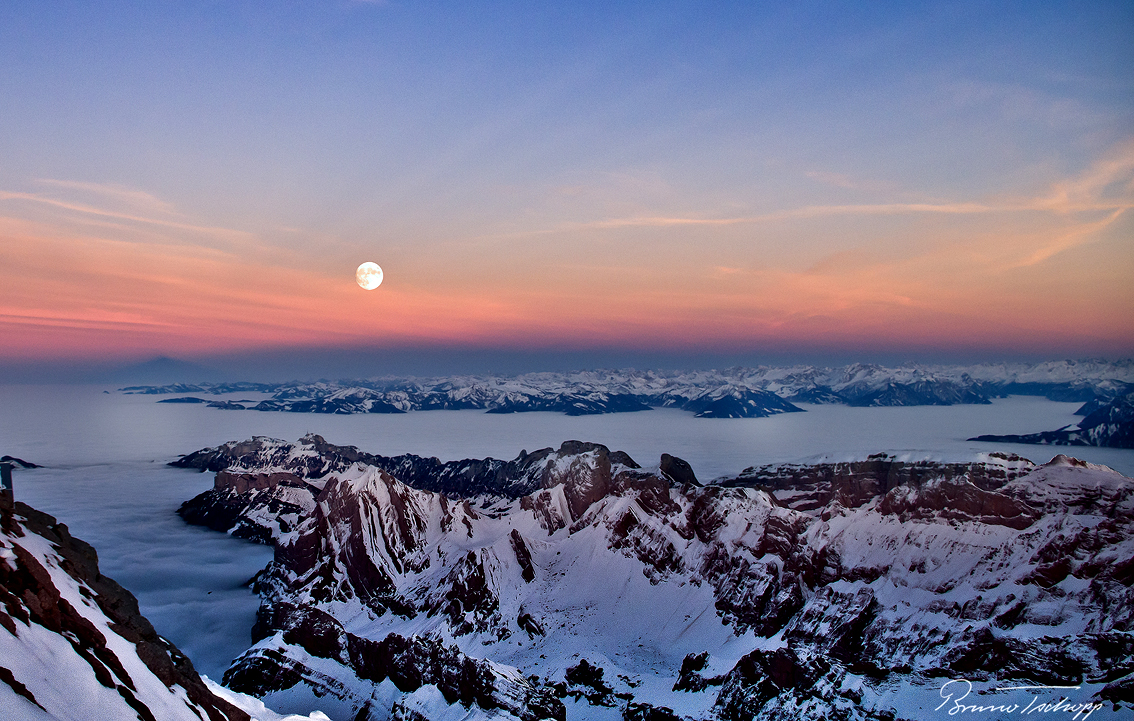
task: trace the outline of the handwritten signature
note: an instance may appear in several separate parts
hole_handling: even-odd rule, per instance
[[[951,716],[969,713],[991,713],[1029,715],[1037,713],[1042,714],[1052,713],[1073,714],[1072,721],[1088,718],[1093,712],[1102,709],[1103,703],[1098,702],[1089,702],[1073,703],[1068,696],[1062,694],[1058,700],[1041,702],[1039,694],[1032,693],[1032,699],[1026,706],[1016,703],[990,703],[986,702],[972,703],[962,703],[972,693],[973,685],[968,679],[956,679],[945,682],[940,690],[940,695],[944,699],[935,712],[947,707],[946,712]],[[1079,686],[1026,685],[998,687],[990,690],[996,692],[1051,690],[1080,690]]]

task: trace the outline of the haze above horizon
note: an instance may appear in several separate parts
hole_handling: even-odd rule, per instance
[[[0,225],[0,368],[111,366],[167,355],[203,363],[259,365],[269,374],[300,365],[360,368],[377,357],[395,372],[418,361],[448,373],[464,362],[470,371],[630,365],[696,366],[792,360],[1044,359],[1134,356],[1134,5],[1127,2],[869,4],[578,3],[559,8],[510,3],[329,2],[325,3],[78,3],[15,1],[0,6]],[[355,267],[376,260],[386,273],[382,287],[367,293],[354,282]]]

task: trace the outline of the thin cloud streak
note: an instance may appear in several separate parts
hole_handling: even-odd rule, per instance
[[[976,203],[930,204],[925,203],[893,203],[887,204],[811,206],[753,216],[730,218],[717,218],[644,217],[613,219],[583,224],[573,227],[586,228],[658,227],[692,225],[723,226],[842,215],[891,215],[919,213],[971,214],[1024,208],[1002,208]]]
[[[1112,155],[1095,163],[1085,172],[1072,179],[1053,184],[1051,193],[1023,200],[994,202],[890,203],[824,205],[812,205],[757,215],[728,218],[708,218],[656,216],[617,218],[572,225],[572,228],[660,227],[689,225],[724,226],[832,216],[886,216],[908,214],[954,214],[963,215],[1033,211],[1057,211],[1065,213],[1096,211],[1123,211],[1134,207],[1134,200],[1128,196],[1134,188],[1134,140],[1120,145]],[[1124,180],[1127,197],[1110,199],[1100,197],[1105,188]],[[810,177],[820,174],[806,173]]]
[[[1126,212],[1127,208],[1119,208],[1100,221],[1083,225],[1071,232],[1060,236],[1046,246],[1037,250],[1029,257],[1009,267],[1015,268],[1031,266],[1042,262],[1058,254],[1093,241],[1092,237],[1113,224]]]
[[[23,200],[52,206],[81,213],[130,221],[163,227],[196,232],[204,234],[226,236],[244,241],[256,239],[254,234],[222,227],[196,225],[109,210],[83,204],[74,203],[29,193],[0,191],[0,200]]]
[[[33,181],[39,185],[44,185],[71,190],[83,191],[122,201],[131,205],[146,208],[171,215],[182,215],[176,212],[173,205],[147,192],[114,184],[106,184],[89,182],[43,178]]]

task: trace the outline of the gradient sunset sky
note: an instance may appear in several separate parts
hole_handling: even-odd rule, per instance
[[[573,354],[579,364],[610,365],[625,357],[760,362],[790,357],[881,359],[1122,357],[1134,350],[1134,2],[722,3],[350,2],[68,2],[8,0],[0,12],[0,363],[127,361],[163,354],[190,359],[341,353]],[[365,260],[382,264],[386,282],[369,293],[354,284],[354,269]]]

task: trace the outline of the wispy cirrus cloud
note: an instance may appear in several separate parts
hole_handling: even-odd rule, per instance
[[[139,209],[171,215],[179,215],[173,205],[147,192],[140,190],[116,184],[112,184],[42,178],[33,182],[37,185],[82,192],[122,203]]]
[[[1117,208],[1100,220],[1080,224],[1067,232],[1055,234],[1044,242],[1029,255],[1014,263],[1009,267],[1024,267],[1038,264],[1058,254],[1090,242],[1102,231],[1114,224],[1126,212],[1127,208]]]
[[[84,215],[113,219],[179,230],[196,232],[226,238],[230,240],[252,240],[256,236],[247,232],[222,227],[201,225],[135,213],[124,212],[81,203],[54,198],[32,193],[4,191],[0,190],[0,200],[24,201],[53,207]]]
[[[1053,184],[1049,194],[1035,199],[1037,209],[1049,209],[1064,212],[1074,212],[1082,210],[1123,210],[1134,207],[1134,139],[1115,147],[1112,153],[1093,164],[1085,171],[1072,178]]]
[[[906,216],[926,216],[967,219],[952,229],[935,226],[935,232],[942,238],[917,255],[925,257],[970,257],[974,262],[989,263],[988,243],[995,237],[995,268],[1008,269],[1034,265],[1100,238],[1134,206],[1134,140],[1122,143],[1078,174],[1049,185],[1045,190],[1028,196],[1002,196],[970,200],[811,205],[759,214],[725,217],[646,215],[610,218],[571,225],[570,230],[580,231],[643,228],[721,228],[749,226],[789,227],[793,221],[827,218],[880,218]]]
[[[1056,211],[1064,213],[1126,210],[1134,206],[1134,140],[1120,145],[1080,174],[1051,185],[1048,192],[1031,197],[929,202],[895,202],[852,204],[810,205],[759,214],[730,217],[662,216],[658,215],[611,218],[579,224],[575,227],[598,228],[687,226],[726,226],[834,216],[885,216],[923,214],[969,215],[1029,211]],[[852,180],[842,175],[812,171],[807,176],[842,187],[856,187]]]
[[[646,216],[608,219],[581,224],[577,227],[601,229],[629,227],[709,226],[723,226],[764,223],[778,221],[834,216],[880,216],[925,213],[954,214],[974,214],[1005,210],[986,203],[903,203],[824,205],[815,205],[757,215],[725,218]]]
[[[543,229],[516,233],[507,253],[460,248],[413,259],[390,277],[402,280],[368,296],[344,273],[278,252],[260,257],[248,249],[263,247],[257,236],[186,217],[148,192],[62,181],[45,184],[45,192],[0,192],[0,204],[32,219],[19,223],[0,212],[0,260],[12,273],[0,297],[0,325],[17,355],[73,343],[133,344],[164,351],[296,344],[439,341],[502,344],[545,342],[671,343],[676,335],[692,346],[709,343],[812,342],[830,337],[865,343],[895,338],[1000,343],[1008,328],[1021,343],[1036,332],[1043,336],[1121,338],[1131,322],[1096,312],[1099,298],[1116,298],[1114,277],[1096,281],[1096,266],[1044,262],[1102,237],[1113,238],[1133,205],[1134,151],[1124,145],[1078,174],[1027,195],[906,201],[911,195],[882,197],[879,203],[811,205],[722,218],[660,213],[543,225]],[[696,232],[651,232],[652,228],[699,228]],[[914,222],[874,222],[885,218],[914,218]],[[800,223],[814,217],[832,222]]]

